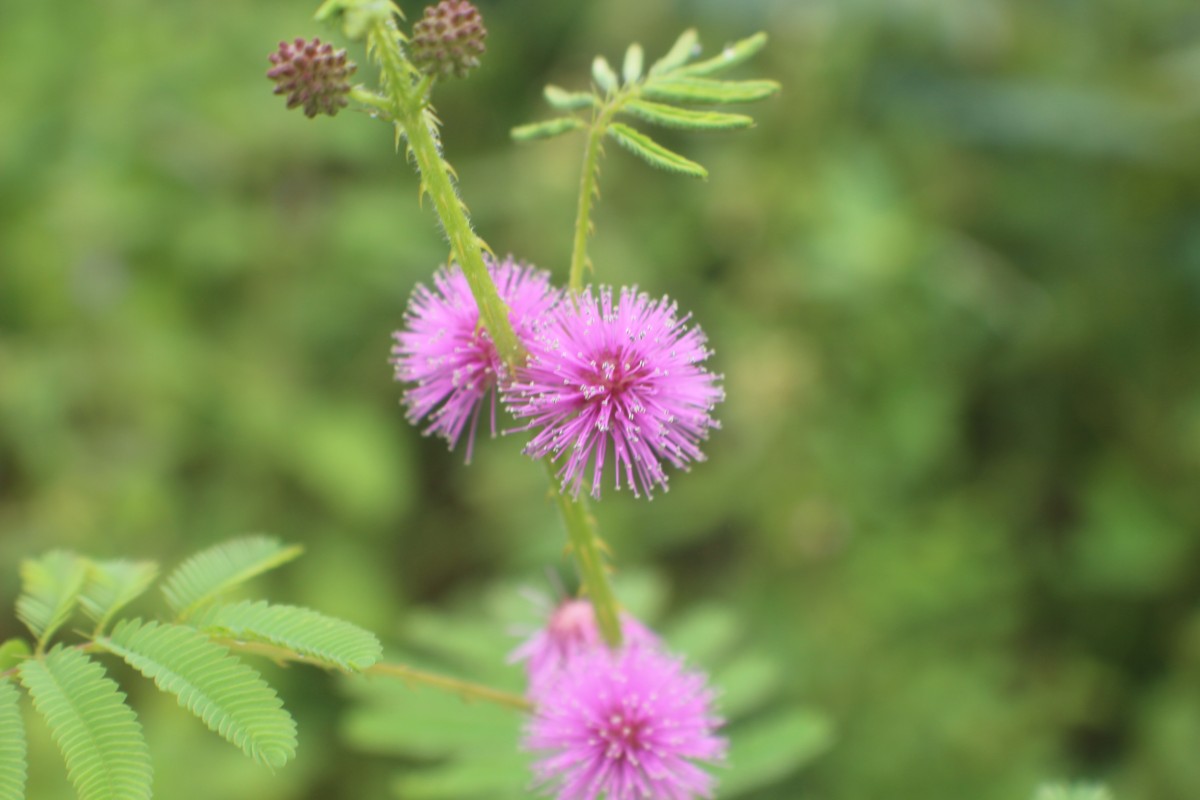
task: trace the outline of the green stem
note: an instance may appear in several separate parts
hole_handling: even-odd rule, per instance
[[[574,234],[568,286],[571,292],[576,293],[582,291],[585,270],[592,266],[587,254],[588,239],[594,229],[591,216],[594,199],[598,197],[597,179],[599,162],[602,149],[601,145],[604,129],[604,125],[594,124],[589,129],[586,142]]]
[[[405,137],[420,174],[422,189],[432,200],[455,259],[462,269],[480,311],[480,318],[503,360],[511,366],[518,363],[522,350],[508,318],[508,310],[499,296],[482,256],[481,240],[473,231],[466,209],[459,196],[448,165],[443,159],[433,131],[434,121],[427,108],[425,98],[430,83],[423,80],[414,85],[414,73],[403,57],[392,18],[374,22],[368,35],[371,48],[377,55],[384,77],[384,86],[392,99],[394,120]]]
[[[578,567],[583,587],[592,603],[598,627],[610,647],[620,647],[622,640],[617,601],[610,582],[604,556],[604,545],[596,531],[595,522],[584,498],[574,499],[557,487],[557,482],[553,474],[553,466],[547,461],[553,492],[567,530],[571,553]]]

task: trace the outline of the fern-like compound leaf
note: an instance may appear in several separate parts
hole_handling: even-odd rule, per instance
[[[103,628],[119,610],[145,592],[158,576],[158,566],[154,562],[120,560],[90,562],[85,587],[79,602],[86,614]]]
[[[621,109],[650,123],[672,128],[706,130],[726,130],[751,127],[754,123],[752,118],[746,115],[684,109],[669,105],[642,100],[630,100]]]
[[[690,76],[706,76],[727,69],[744,62],[751,58],[764,48],[767,42],[767,34],[760,32],[752,36],[725,47],[720,54],[708,59],[684,66],[677,70],[675,74]]]
[[[106,649],[118,655],[163,690],[176,695],[180,704],[202,719],[209,728],[221,735],[257,761],[273,768],[281,767],[295,755],[296,741],[295,724],[277,696],[256,671],[194,629],[185,626],[135,620],[119,621],[110,637],[99,641]]]
[[[37,636],[39,645],[44,644],[62,624],[67,621],[75,607],[86,578],[86,563],[75,554],[62,550],[54,550],[39,558],[22,561],[20,572],[23,590],[16,604],[17,617]]]
[[[578,110],[594,106],[598,102],[594,94],[582,92],[570,92],[555,85],[547,85],[544,89],[544,97],[551,106],[560,110]]]
[[[227,636],[241,640],[264,642],[282,647],[342,670],[354,672],[363,670],[377,662],[382,654],[382,647],[375,635],[350,623],[305,608],[283,605],[271,605],[264,601],[245,601],[210,607],[199,614],[191,623],[206,633]]]
[[[26,746],[23,723],[20,712],[20,695],[16,688],[9,680],[0,678],[0,800],[23,800],[25,794],[26,772]]]
[[[81,800],[137,800],[151,797],[152,772],[149,753],[140,725],[116,683],[107,677],[102,666],[78,650],[59,646],[52,649],[44,659],[28,659],[20,667],[20,679],[32,698],[35,707],[45,720],[65,760],[69,776]]]
[[[516,127],[511,130],[511,137],[518,141],[528,141],[551,138],[571,131],[580,129],[585,127],[585,122],[575,117],[562,117],[540,122],[527,124]]]
[[[751,102],[764,99],[778,92],[781,86],[775,81],[761,80],[727,81],[700,77],[666,77],[652,79],[645,84],[643,91],[644,96],[650,99],[671,102],[703,104],[721,104]]]
[[[208,549],[189,558],[169,576],[164,587],[164,593],[169,604],[182,619],[226,592],[249,579],[294,559],[303,552],[300,546],[286,546],[273,537],[253,536],[227,542]]]
[[[662,146],[644,134],[630,127],[620,123],[612,123],[606,130],[606,134],[623,147],[653,166],[669,171],[706,179],[708,172],[703,166],[680,155]]]
[[[666,55],[652,65],[649,72],[651,76],[660,75],[679,68],[696,55],[699,50],[698,35],[695,29],[688,29],[683,32]]]

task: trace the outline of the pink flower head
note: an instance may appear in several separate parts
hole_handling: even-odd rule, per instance
[[[685,325],[690,316],[677,317],[677,305],[666,298],[655,300],[635,289],[623,288],[614,304],[612,289],[602,286],[597,297],[590,288],[572,301],[562,301],[548,314],[529,347],[530,360],[504,395],[514,416],[529,420],[525,430],[539,429],[524,451],[534,457],[566,458],[558,473],[563,487],[577,495],[591,467],[591,495],[599,497],[602,470],[611,444],[618,490],[624,473],[625,482],[637,495],[639,488],[649,495],[655,485],[667,489],[663,460],[685,470],[691,462],[705,459],[698,445],[717,424],[710,413],[723,396],[719,378],[700,365],[709,355],[701,329]]]
[[[404,394],[408,419],[415,424],[424,418],[430,421],[424,432],[444,437],[453,450],[468,424],[466,461],[470,462],[482,399],[491,396],[491,430],[495,436],[495,403],[497,383],[503,379],[504,366],[489,335],[479,324],[479,310],[459,265],[436,271],[433,290],[418,284],[405,314],[406,328],[393,334],[392,359],[396,379],[412,384]],[[515,262],[510,257],[499,263],[485,256],[500,297],[509,306],[509,318],[523,346],[531,341],[533,320],[553,306],[559,294],[549,286],[549,273]]]
[[[540,755],[533,768],[539,785],[561,800],[647,800],[690,800],[697,797],[711,798],[715,780],[696,763],[723,761],[727,742],[714,733],[721,723],[711,710],[713,695],[703,674],[686,670],[680,661],[656,648],[626,647],[615,653],[601,647],[572,660],[550,689],[537,698],[537,707],[526,731],[524,747]]]
[[[578,656],[606,647],[596,621],[593,607],[590,601],[583,599],[568,599],[560,604],[551,614],[546,625],[511,654],[510,661],[525,661],[529,683],[529,695],[536,696],[555,679],[569,661]],[[620,622],[624,646],[658,647],[660,642],[654,633],[628,614],[620,614]]]

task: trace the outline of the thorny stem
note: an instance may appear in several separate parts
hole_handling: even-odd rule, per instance
[[[466,209],[459,196],[448,165],[443,159],[434,132],[435,120],[427,106],[425,97],[430,82],[413,83],[412,67],[407,63],[401,50],[394,20],[390,17],[374,21],[368,33],[368,44],[383,71],[385,88],[391,99],[391,109],[398,136],[403,135],[419,172],[422,189],[432,200],[455,259],[461,267],[480,310],[480,318],[505,362],[514,367],[519,360],[521,348],[508,318],[508,310],[499,296],[482,257],[481,241],[472,228]]]
[[[427,80],[414,84],[412,68],[405,59],[392,17],[375,21],[368,32],[368,46],[380,64],[394,122],[406,138],[421,177],[423,190],[428,193],[480,310],[481,322],[510,368],[517,366],[523,354],[505,308],[481,256],[481,242],[472,229],[466,209],[456,190],[449,165],[443,160],[434,131],[435,120],[426,102]],[[599,628],[610,647],[620,646],[621,637],[616,600],[605,569],[600,540],[585,502],[562,493],[552,476],[552,485],[585,587],[593,603]],[[576,227],[576,256],[572,259],[570,287],[574,293],[582,288],[583,265],[586,261],[587,234],[590,223],[590,203],[595,190],[595,176],[600,153],[600,137],[620,103],[614,102],[601,111],[593,126],[581,192],[580,220]]]
[[[599,197],[598,185],[599,161],[603,153],[602,139],[608,126],[626,98],[626,90],[621,90],[594,113],[586,138],[570,266],[568,288],[573,294],[582,291],[585,271],[592,266],[587,253],[588,240],[594,229],[591,217],[594,200]]]

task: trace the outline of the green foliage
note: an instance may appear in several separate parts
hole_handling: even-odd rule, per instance
[[[175,694],[181,705],[203,720],[206,725],[259,762],[273,768],[280,768],[295,755],[296,726],[275,693],[254,670],[190,627],[123,619],[101,643],[106,649],[120,656],[164,691]]]
[[[97,629],[105,629],[116,613],[146,591],[158,576],[158,566],[154,562],[123,560],[99,561],[88,562],[88,579],[80,599],[80,604],[87,615],[97,622]]]
[[[1098,785],[1075,784],[1075,785],[1056,784],[1039,787],[1032,800],[1112,800],[1112,795],[1105,787]]]
[[[0,644],[0,673],[5,672],[16,666],[23,660],[30,655],[30,649],[28,643],[22,639],[11,639]]]
[[[706,179],[708,173],[704,167],[669,150],[638,131],[621,123],[613,123],[606,128],[606,134],[627,150],[653,166],[669,171]]]
[[[210,635],[229,636],[243,640],[264,642],[280,646],[334,668],[352,672],[360,671],[377,662],[383,649],[375,635],[354,625],[304,608],[282,605],[271,605],[264,601],[244,601],[237,603],[212,606],[196,615],[191,624]]]
[[[44,645],[58,628],[69,618],[82,591],[87,572],[85,563],[71,553],[61,550],[54,550],[37,559],[27,559],[21,565],[22,594],[17,601],[17,617],[37,636],[39,646]]]
[[[180,565],[167,579],[163,590],[168,602],[181,620],[247,580],[290,561],[299,556],[304,550],[298,546],[286,546],[273,537],[252,536],[220,544],[193,556]]]
[[[26,771],[26,743],[24,733],[24,726],[19,707],[20,696],[14,685],[6,678],[0,678],[0,800],[23,800],[25,796]]]
[[[45,720],[65,760],[69,775],[81,800],[133,800],[150,797],[152,774],[148,749],[139,723],[116,684],[106,676],[102,667],[77,650],[57,645],[42,659],[26,660],[20,667],[21,681],[30,694],[35,707]]]
[[[549,84],[544,91],[547,102],[556,109],[568,111],[592,109],[590,124],[572,115],[515,127],[510,133],[517,142],[548,138],[586,127],[594,137],[608,136],[653,167],[694,177],[707,178],[707,170],[699,164],[676,153],[641,132],[612,119],[620,115],[632,116],[656,125],[687,130],[729,130],[753,126],[753,119],[747,115],[697,111],[652,100],[689,104],[720,104],[753,102],[776,94],[780,84],[769,80],[727,81],[703,77],[746,61],[766,44],[766,35],[761,33],[726,48],[721,55],[686,66],[699,50],[696,31],[688,29],[668,52],[644,74],[642,47],[635,43],[627,49],[619,78],[605,58],[597,56],[592,63],[592,76],[599,93],[573,93]],[[596,163],[586,163],[584,171],[595,171]]]

